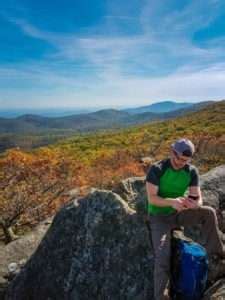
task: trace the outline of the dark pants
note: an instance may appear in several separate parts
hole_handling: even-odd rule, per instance
[[[165,295],[169,288],[170,270],[171,241],[171,230],[181,226],[187,226],[201,224],[203,225],[202,229],[202,233],[204,241],[203,247],[204,246],[209,254],[218,253],[222,252],[223,246],[219,235],[218,220],[214,209],[207,206],[203,206],[193,209],[188,209],[165,216],[150,216],[151,235],[155,259],[154,264],[154,292],[155,300],[160,300],[169,299],[169,297]]]

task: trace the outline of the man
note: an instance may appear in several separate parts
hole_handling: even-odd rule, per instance
[[[169,299],[170,258],[171,236],[171,230],[178,227],[192,225],[201,223],[203,225],[202,230],[205,242],[204,246],[209,254],[218,254],[225,258],[225,251],[220,236],[217,217],[214,209],[207,206],[202,206],[202,198],[199,183],[199,177],[197,169],[190,163],[195,150],[193,143],[187,139],[180,139],[171,145],[171,153],[170,158],[160,161],[152,165],[146,177],[146,185],[148,197],[148,210],[150,217],[151,234],[155,259],[154,264],[154,292],[155,300]]]

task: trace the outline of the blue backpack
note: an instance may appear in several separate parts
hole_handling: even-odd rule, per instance
[[[207,281],[208,273],[208,257],[205,248],[189,239],[184,239],[180,237],[175,233],[172,239],[171,270],[171,295],[173,300],[198,300],[202,297],[205,290]]]

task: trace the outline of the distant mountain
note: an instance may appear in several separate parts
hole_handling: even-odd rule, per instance
[[[201,102],[188,106],[185,108],[183,108],[167,112],[161,113],[156,113],[148,112],[138,113],[134,115],[133,114],[131,119],[130,117],[131,123],[132,124],[141,124],[145,122],[160,120],[166,120],[174,118],[181,116],[183,116],[189,113],[198,111],[211,104],[213,104],[216,102],[212,101],[204,101],[206,102]]]
[[[180,103],[172,101],[162,101],[164,102],[159,102],[151,104],[152,105],[138,107],[136,108],[132,108],[124,109],[124,111],[129,113],[132,114],[139,114],[147,112],[156,113],[163,113],[173,111],[184,108],[190,107],[196,104],[186,102]]]
[[[165,120],[186,114],[186,113],[198,110],[210,104],[212,102],[200,102],[202,103],[193,104],[181,109],[179,109],[172,111],[160,113],[145,112],[136,114],[132,114],[125,111],[110,109],[101,110],[96,112],[86,114],[74,115],[69,116],[52,118],[29,114],[12,119],[0,118],[0,133],[37,133],[58,130],[64,130],[83,132],[92,131],[102,129],[118,128],[157,120]]]
[[[11,119],[4,118],[0,118],[0,133],[35,133],[57,129],[63,130],[68,129],[66,130],[85,131],[91,131],[99,129],[108,128],[114,128],[126,123],[126,121],[130,116],[128,113],[112,109],[102,110],[92,113],[84,114],[53,118],[48,117],[44,117],[30,114]]]
[[[62,117],[72,115],[84,114],[96,111],[98,110],[95,108],[85,109],[65,108],[39,109],[30,109],[26,108],[24,109],[10,109],[6,110],[0,109],[0,117],[7,118],[14,118],[25,115],[39,115],[45,117]]]
[[[21,109],[22,108],[12,109],[0,109],[0,118],[10,118],[12,119],[26,115],[36,115],[44,117],[48,117],[53,118],[70,116],[87,114],[100,111],[106,111],[111,109],[102,109],[100,110],[94,107],[86,109],[66,108],[56,108],[46,109],[42,108],[38,109],[27,108]],[[147,106],[143,106],[134,108],[118,109],[123,112],[127,112],[130,114],[136,114],[148,112],[157,113],[161,113],[168,112],[180,109],[189,107],[195,104],[186,102],[180,103],[174,101],[165,101],[161,102],[157,102]]]

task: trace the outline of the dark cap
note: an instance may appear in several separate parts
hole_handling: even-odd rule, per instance
[[[171,145],[173,150],[177,152],[178,154],[190,157],[194,155],[195,149],[194,145],[190,140],[183,138],[178,140],[174,143]]]

